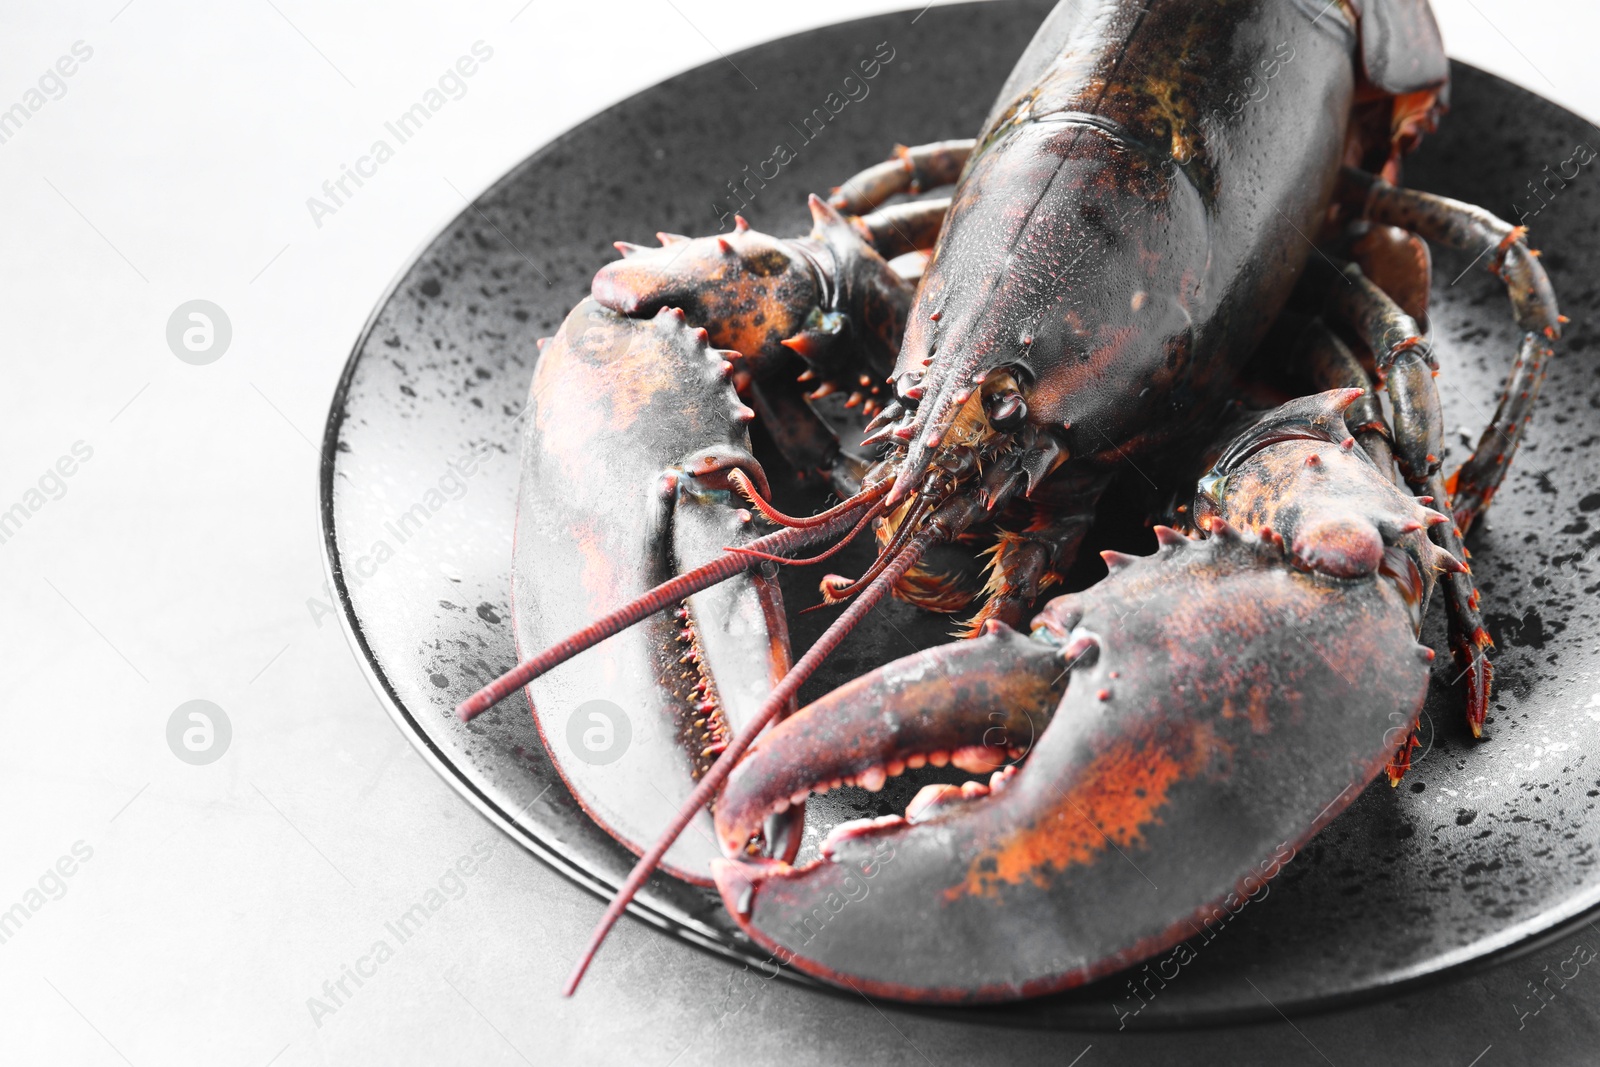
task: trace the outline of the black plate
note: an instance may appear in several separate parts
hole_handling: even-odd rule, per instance
[[[800,143],[796,127],[880,41],[895,51],[865,98],[848,104],[744,210],[758,229],[797,234],[808,226],[803,199],[903,144],[970,134],[1050,4],[1024,0],[938,8],[847,23],[780,40],[682,74],[612,108],[537,151],[458,216],[403,273],[363,331],[334,396],[325,434],[320,493],[326,560],[357,655],[398,725],[446,779],[497,825],[579,883],[599,893],[620,881],[633,858],[585,818],[549,763],[521,695],[467,727],[449,713],[456,701],[514,662],[507,605],[520,419],[536,348],[583,295],[614,238],[644,241],[657,230],[715,233],[731,182],[785,141]],[[1600,792],[1600,651],[1594,614],[1600,538],[1600,395],[1584,329],[1596,303],[1597,176],[1586,167],[1529,219],[1572,324],[1516,468],[1471,546],[1498,652],[1498,689],[1485,743],[1466,735],[1448,655],[1440,655],[1425,721],[1427,750],[1398,791],[1379,781],[1287,868],[1265,899],[1244,909],[1175,976],[1119,975],[1070,994],[967,1015],[1032,1026],[1111,1025],[1140,1005],[1129,978],[1151,999],[1129,1025],[1211,1022],[1288,1010],[1324,1007],[1525,949],[1579,920],[1600,898],[1592,812]],[[1597,143],[1594,129],[1564,110],[1473,68],[1456,65],[1453,114],[1408,165],[1407,182],[1500,212],[1539,207],[1528,184],[1558,170],[1578,142]],[[1505,294],[1494,278],[1446,252],[1438,256],[1433,318],[1453,463],[1467,451],[1457,429],[1482,426],[1516,343]],[[680,937],[733,958],[765,958],[737,933],[711,894],[660,878],[636,903],[635,914]],[[897,604],[883,611],[812,684],[814,693],[883,660],[940,640],[948,624]],[[861,807],[813,805],[815,823],[875,813],[878,799],[856,794]],[[1436,612],[1426,640],[1444,649]],[[808,621],[795,634],[799,648],[816,632]],[[468,474],[448,464],[476,453]]]

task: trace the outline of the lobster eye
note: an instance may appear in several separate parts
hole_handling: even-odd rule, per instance
[[[1019,392],[1007,391],[991,396],[988,401],[988,415],[991,426],[998,432],[1009,433],[1021,429],[1025,422],[1029,409]]]
[[[895,381],[895,393],[904,408],[908,410],[915,410],[922,396],[921,384],[924,378],[923,373],[908,372]]]

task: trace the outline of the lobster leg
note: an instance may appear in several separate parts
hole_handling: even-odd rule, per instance
[[[968,138],[929,143],[914,147],[896,146],[893,157],[857,173],[833,191],[830,202],[835,208],[857,216],[872,210],[894,195],[902,193],[915,193],[955,183],[974,148],[975,140]]]
[[[1395,300],[1402,309],[1426,327],[1432,277],[1431,253],[1426,243],[1414,233],[1394,226],[1374,225],[1354,240],[1349,247],[1349,258],[1358,264],[1368,277]]]
[[[1346,409],[1350,431],[1379,468],[1397,478],[1393,453],[1393,431],[1378,399],[1371,371],[1319,317],[1307,325],[1297,340],[1292,359],[1306,369],[1316,389],[1355,388],[1366,394]],[[1432,275],[1431,255],[1425,242],[1415,234],[1397,227],[1381,225],[1372,227],[1350,244],[1349,255],[1372,281],[1413,318],[1426,325]]]
[[[818,473],[830,481],[835,492],[846,498],[859,491],[863,465],[841,449],[838,437],[833,430],[796,390],[784,387],[786,382],[758,381],[749,384],[742,395],[757,415],[759,423],[772,439],[777,450],[802,478]]]
[[[1001,532],[990,557],[984,591],[988,597],[976,615],[958,631],[958,636],[970,638],[982,634],[991,621],[1020,628],[1041,592],[1058,583],[1076,558],[1079,549],[1093,522],[1095,508],[1110,479],[1103,474],[1061,486],[1063,500],[1038,499],[1037,517],[1020,532]]]
[[[958,637],[975,638],[991,620],[1018,627],[1042,591],[1059,582],[1056,563],[1073,559],[1092,522],[1092,507],[1082,511],[1044,519],[1019,532],[1001,531],[990,555],[984,592],[989,595],[977,613],[956,632]]]
[[[1387,475],[1394,476],[1393,433],[1374,389],[1371,377],[1356,356],[1321,318],[1312,321],[1301,333],[1292,358],[1307,369],[1317,389],[1355,388],[1364,394],[1346,409],[1346,419],[1352,434],[1377,467]]]
[[[1513,225],[1475,205],[1391,185],[1379,178],[1348,168],[1342,173],[1342,197],[1359,205],[1364,218],[1404,228],[1447,247],[1471,253],[1506,285],[1516,321],[1524,336],[1493,417],[1469,460],[1449,479],[1457,525],[1464,533],[1490,503],[1522,438],[1547,372],[1547,363],[1563,322],[1548,276],[1525,240],[1526,228]]]
[[[947,215],[950,198],[933,198],[881,208],[882,202],[899,193],[916,193],[956,182],[973,149],[975,141],[967,139],[927,144],[910,149],[898,145],[894,158],[862,171],[834,190],[829,202],[836,208],[853,214],[852,224],[882,255],[893,260],[891,265],[906,281],[914,283],[920,279]]]
[[[1443,445],[1442,415],[1433,354],[1419,324],[1353,264],[1344,267],[1342,283],[1331,284],[1328,311],[1350,327],[1374,354],[1394,411],[1395,451],[1400,470],[1413,492],[1443,503],[1451,499],[1440,468]],[[1494,674],[1486,654],[1494,645],[1483,624],[1476,587],[1469,569],[1445,575],[1444,586],[1449,619],[1449,637],[1455,660],[1467,679],[1468,697],[1467,717],[1474,736],[1481,736]],[[1459,561],[1467,558],[1460,526],[1453,522],[1437,525],[1431,532],[1435,542]]]
[[[888,206],[853,218],[853,225],[880,254],[888,258],[931,249],[936,242],[949,208],[950,197],[937,197]]]

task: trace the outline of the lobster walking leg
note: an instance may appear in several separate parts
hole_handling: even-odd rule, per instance
[[[1381,471],[1392,476],[1395,469],[1393,450],[1393,433],[1372,385],[1371,377],[1356,356],[1322,319],[1317,318],[1306,327],[1297,341],[1292,359],[1307,369],[1317,389],[1356,388],[1364,394],[1346,409],[1347,423],[1356,440]]]
[[[1350,244],[1349,256],[1378,287],[1382,289],[1408,314],[1426,326],[1433,270],[1431,254],[1426,242],[1414,233],[1395,226],[1374,225]]]
[[[1554,354],[1550,343],[1559,338],[1562,321],[1548,276],[1525,240],[1526,228],[1510,224],[1482,208],[1440,196],[1402,188],[1354,169],[1343,171],[1341,196],[1360,205],[1363,216],[1373,221],[1402,227],[1440,244],[1472,254],[1506,284],[1517,324],[1524,332],[1512,370],[1504,386],[1494,416],[1480,438],[1473,455],[1450,480],[1457,525],[1465,533],[1491,501],[1520,442],[1547,371],[1547,360]]]
[[[1351,432],[1380,469],[1396,477],[1393,453],[1394,434],[1378,400],[1371,372],[1319,317],[1302,330],[1293,358],[1308,371],[1317,389],[1358,388],[1366,394],[1346,410]],[[1367,277],[1413,319],[1426,324],[1432,276],[1431,254],[1426,243],[1415,234],[1395,226],[1375,225],[1350,243],[1349,255]]]
[[[1418,323],[1352,264],[1343,268],[1342,281],[1331,284],[1328,311],[1351,327],[1374,354],[1394,410],[1395,450],[1401,473],[1414,493],[1431,496],[1441,504],[1451,499],[1442,474],[1443,428],[1434,357]],[[1466,674],[1468,690],[1467,718],[1474,736],[1481,736],[1494,674],[1486,654],[1494,645],[1482,622],[1478,593],[1469,570],[1447,573],[1443,582],[1449,619],[1449,638],[1457,665]],[[1453,522],[1437,525],[1431,532],[1434,542],[1460,561],[1467,558],[1460,526]]]
[[[1020,627],[1025,616],[1042,592],[1061,580],[1054,568],[1061,560],[1073,560],[1092,521],[1092,508],[1083,512],[1051,517],[1018,532],[1001,531],[990,553],[984,590],[988,597],[974,617],[958,629],[957,636],[972,638],[982,633],[990,620]]]
[[[801,479],[818,473],[830,482],[835,492],[843,496],[851,496],[859,491],[864,466],[842,450],[836,433],[797,391],[779,382],[750,382],[741,395],[756,413],[759,423],[772,439],[779,453]]]
[[[910,148],[897,145],[892,158],[857,173],[833,191],[830,202],[837,209],[858,215],[864,214],[898,193],[915,193],[954,183],[959,176],[974,148],[975,140],[969,138],[930,143]]]
[[[907,253],[931,249],[936,242],[950,205],[949,197],[939,197],[892,205],[855,218],[852,223],[867,241],[884,257],[893,258]]]
[[[1063,571],[1072,563],[1093,522],[1095,508],[1111,478],[1102,474],[1053,487],[1060,495],[1036,500],[1036,518],[1019,532],[1001,532],[991,553],[984,590],[988,597],[974,617],[960,628],[958,636],[972,638],[984,633],[991,621],[1020,629],[1041,593],[1060,581]]]

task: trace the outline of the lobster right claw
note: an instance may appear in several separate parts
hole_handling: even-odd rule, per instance
[[[1165,528],[1156,557],[1109,557],[1113,571],[1104,582],[1048,604],[1031,637],[1003,633],[893,662],[794,715],[765,737],[732,778],[716,812],[724,849],[741,847],[759,818],[812,785],[852,778],[869,786],[933,747],[965,755],[973,770],[1013,756],[995,747],[996,705],[1008,730],[1052,688],[1066,687],[1053,716],[1016,771],[1002,770],[984,785],[929,787],[913,802],[909,821],[893,816],[836,829],[815,864],[721,861],[714,870],[725,903],[751,938],[807,974],[871,995],[930,1002],[1002,1001],[1065,989],[1118,970],[1194,935],[1236,895],[1252,895],[1374,777],[1415,722],[1428,683],[1428,651],[1417,644],[1402,591],[1379,573],[1341,579],[1292,567],[1276,542],[1241,536],[1220,522],[1212,539],[1192,542]],[[971,682],[966,672],[1002,650],[1008,681]]]
[[[859,784],[876,791],[888,776],[930,763],[982,770],[999,768],[1024,756],[1053,713],[1069,674],[1058,647],[993,623],[989,633],[975,639],[936,647],[892,662],[831,692],[804,710],[806,725],[758,740],[733,772],[717,807],[717,825],[723,850],[732,856],[744,853],[769,812],[803,802],[809,791],[824,792],[834,784]]]

